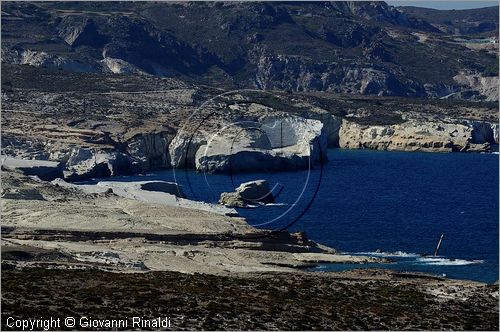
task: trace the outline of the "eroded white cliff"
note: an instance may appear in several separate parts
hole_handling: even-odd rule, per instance
[[[244,122],[238,125],[229,124],[217,133],[213,133],[207,139],[207,143],[199,147],[195,155],[195,168],[199,171],[210,172],[232,172],[274,170],[295,170],[308,168],[319,162],[321,157],[326,158],[327,140],[327,134],[321,121],[292,116],[265,116],[252,123]]]

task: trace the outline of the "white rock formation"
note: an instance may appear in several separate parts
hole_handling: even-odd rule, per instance
[[[219,203],[229,207],[244,207],[248,204],[265,203],[270,203],[274,202],[274,198],[272,193],[266,180],[256,180],[243,183],[236,188],[235,192],[227,193],[228,192],[223,192],[220,197]]]
[[[181,186],[173,182],[159,181],[132,181],[128,182],[118,181],[101,181],[96,184],[77,184],[69,183],[61,179],[57,179],[51,182],[61,187],[74,188],[80,190],[88,194],[112,194],[132,200],[155,204],[171,206],[210,212],[222,215],[237,216],[238,214],[234,209],[225,207],[220,205],[186,199]]]
[[[172,136],[165,132],[152,132],[150,133],[140,133],[127,140],[127,144],[126,151],[130,156],[132,160],[132,167],[134,171],[146,171],[155,168],[166,167],[170,166],[170,157],[168,147]]]
[[[71,180],[76,180],[94,177],[106,177],[116,175],[123,172],[119,171],[124,168],[127,169],[129,165],[129,160],[126,156],[119,152],[111,151],[110,152],[98,151],[91,148],[74,148],[70,153],[67,161],[65,165],[64,178]]]
[[[305,118],[318,120],[323,123],[323,129],[326,133],[327,137],[327,144],[329,148],[339,148],[339,131],[342,124],[342,117],[334,115],[324,109],[313,107],[301,115],[301,116]]]
[[[193,134],[188,130],[184,129],[177,133],[177,134],[172,141],[169,146],[169,152],[171,163],[172,168],[181,168],[185,167],[187,161],[187,167],[191,168],[195,168],[195,156],[200,147],[207,144],[207,137],[211,134],[207,132],[199,131]]]
[[[494,143],[492,125],[484,122],[442,123],[434,122],[421,122],[413,120],[398,125],[374,126],[361,125],[352,121],[344,120],[339,132],[340,138],[339,142],[341,148],[348,148],[352,149],[362,148],[384,150],[419,151],[434,151],[441,152],[464,151],[487,151],[490,143]]]
[[[487,101],[499,101],[499,76],[485,77],[477,73],[467,72],[462,72],[452,78],[457,82],[457,83],[473,91],[477,91],[480,95],[484,96]]]
[[[100,61],[102,63],[104,71],[108,71],[117,74],[141,74],[146,75],[146,73],[142,70],[136,66],[131,64],[124,60],[116,58],[106,57]]]
[[[195,166],[198,171],[213,172],[241,172],[248,171],[304,169],[319,162],[321,154],[326,159],[327,136],[320,121],[293,116],[266,116],[253,123],[242,123],[238,125],[231,125],[214,134],[207,140],[207,144],[200,146],[195,155]]]

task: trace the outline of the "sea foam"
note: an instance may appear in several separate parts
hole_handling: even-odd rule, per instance
[[[458,266],[465,265],[480,264],[484,262],[483,260],[471,260],[457,259],[453,259],[441,257],[421,257],[416,260],[415,264],[430,265],[454,265]]]

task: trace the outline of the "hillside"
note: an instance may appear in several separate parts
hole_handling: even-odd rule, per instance
[[[405,6],[396,8],[407,14],[424,20],[432,24],[443,32],[453,34],[477,34],[498,35],[498,6],[487,7],[483,8],[459,10],[439,10],[428,8]]]
[[[498,100],[497,81],[485,76],[498,76],[498,52],[487,52],[469,48],[452,41],[438,28],[432,18],[413,11],[400,10],[380,2],[338,2],[208,3],[98,2],[30,3],[2,2],[2,62],[48,67],[73,71],[122,73],[174,77],[200,84],[208,84],[227,89],[241,88],[276,89],[290,91],[325,91],[337,93],[417,97],[449,97],[477,100]],[[486,25],[491,21],[491,15],[485,18]]]

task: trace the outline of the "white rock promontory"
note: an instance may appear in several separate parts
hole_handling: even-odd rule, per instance
[[[185,198],[182,187],[174,182],[160,181],[101,181],[96,184],[78,184],[70,183],[58,178],[51,183],[63,187],[72,188],[80,190],[88,194],[114,194],[121,197],[143,202],[197,210],[210,212],[222,215],[229,215],[234,216],[238,213],[233,209],[216,204],[212,204],[200,201],[195,201]]]
[[[321,121],[292,116],[281,117],[277,116],[268,116],[259,119],[250,125],[231,125],[216,133],[206,139],[207,143],[199,147],[194,157],[196,170],[211,173],[220,173],[254,171],[272,171],[305,169],[312,166],[320,160],[321,156],[326,159],[327,137]]]
[[[415,120],[408,121],[401,124],[391,125],[362,125],[355,122],[344,119],[339,134],[339,144],[341,148],[355,149],[359,148],[381,150],[418,151],[446,152],[459,151],[489,151],[489,144],[494,144],[494,129],[490,123],[482,122],[467,122],[457,123],[435,122],[423,122]]]

